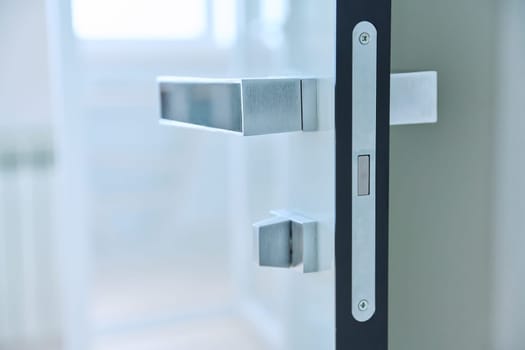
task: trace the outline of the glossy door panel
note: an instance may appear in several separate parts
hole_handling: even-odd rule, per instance
[[[209,62],[206,71],[195,58],[186,68],[174,62],[180,53],[155,58],[146,50],[152,66],[141,66],[131,59],[138,51],[130,51],[130,62],[106,62],[91,48],[92,42],[80,44],[78,67],[74,71],[84,73],[78,83],[70,75],[68,84],[80,84],[78,99],[84,118],[73,126],[77,133],[80,128],[88,135],[77,139],[84,153],[85,183],[90,221],[86,246],[77,246],[77,255],[89,276],[85,284],[72,288],[70,304],[83,307],[67,316],[78,326],[70,344],[84,344],[79,348],[112,349],[186,348],[190,349],[329,350],[369,346],[374,350],[386,343],[386,226],[388,155],[389,94],[388,33],[388,6],[382,0],[368,19],[364,0],[339,5],[338,55],[336,72],[336,6],[335,1],[280,1],[271,2],[284,4],[283,18],[274,18],[264,1],[243,1],[238,13],[241,23],[236,44],[230,52],[226,68],[206,54],[198,57]],[[213,119],[213,126],[235,132],[217,133],[202,128],[188,129],[155,124],[161,106],[174,113],[180,112],[172,105],[160,105],[155,86],[157,76],[196,76],[220,77],[320,77],[314,96],[318,115],[316,126],[295,117],[289,133],[238,136],[244,129],[241,110],[236,109],[228,120]],[[377,27],[378,51],[376,189],[376,309],[372,319],[358,323],[352,316],[351,269],[352,128],[351,37],[354,25],[365,18]],[[253,224],[270,217],[274,211],[296,213],[317,223],[317,272],[259,265],[254,249]],[[290,110],[302,118],[307,110],[296,94]],[[201,104],[200,116],[206,119],[210,106]],[[237,87],[227,92],[241,100]],[[71,272],[66,283],[77,279]],[[257,121],[264,113],[256,109]],[[199,119],[201,127],[208,121]]]
[[[82,57],[74,71],[83,73],[81,77],[70,76],[68,91],[84,91],[79,97],[83,118],[74,119],[75,136],[81,128],[85,136],[75,138],[85,154],[79,158],[86,170],[83,190],[89,194],[86,212],[90,219],[84,244],[69,253],[89,274],[72,271],[65,277],[65,285],[82,277],[84,284],[71,284],[70,305],[81,305],[66,316],[75,329],[67,338],[72,350],[89,349],[253,349],[258,350],[335,349],[335,304],[333,252],[334,226],[334,159],[333,82],[335,58],[335,1],[324,2],[311,1],[287,2],[286,23],[279,31],[282,43],[264,43],[264,26],[246,25],[228,59],[229,66],[221,66],[221,60],[198,54],[187,69],[177,64],[180,54],[166,53],[156,56],[146,49],[142,57],[136,50],[116,65],[105,61],[90,49],[94,42],[80,43],[77,54]],[[320,115],[318,131],[244,137],[230,133],[219,133],[158,125],[159,101],[156,92],[156,78],[163,75],[204,76],[211,71],[210,76],[248,77],[263,76],[327,77],[322,86],[332,86],[316,96]],[[293,210],[317,221],[320,268],[324,271],[305,274],[295,269],[259,267],[253,249],[253,224],[270,216],[272,210]],[[245,1],[246,11],[257,19],[260,2]],[[152,64],[145,66],[133,62],[140,56]],[[312,39],[298,42],[301,33]],[[239,21],[249,21],[238,11]],[[226,128],[239,129],[238,125],[226,124]],[[201,63],[209,60],[207,68]]]

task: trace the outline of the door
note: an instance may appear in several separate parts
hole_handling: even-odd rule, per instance
[[[390,111],[390,2],[386,1],[367,3],[355,1],[337,4],[337,17],[335,91],[333,78],[300,77],[216,79],[159,77],[161,124],[175,128],[190,127],[204,133],[220,132],[230,139],[229,198],[232,211],[230,221],[236,244],[232,254],[240,277],[240,312],[262,337],[264,346],[287,349],[343,349],[355,346],[368,349],[387,349],[388,215],[388,174]],[[251,224],[255,229],[253,237],[246,233]]]
[[[75,144],[82,160],[69,153],[69,171],[74,173],[72,188],[81,187],[92,220],[76,238],[62,236],[68,261],[77,261],[76,270],[64,269],[66,285],[72,285],[64,301],[69,304],[67,345],[71,348],[179,349],[387,349],[388,144],[390,85],[390,1],[274,1],[233,1],[237,18],[235,49],[211,58],[205,44],[186,67],[172,63],[184,53],[176,47],[162,58],[136,70],[133,65],[164,42],[139,43],[139,49],[129,49],[120,41],[83,40],[71,34],[58,52],[77,68],[64,71],[66,113],[76,116],[65,122],[66,143]],[[181,75],[212,77],[219,80],[196,79],[201,86],[193,91],[192,101],[182,118],[198,116],[199,120],[178,120],[178,84],[194,84],[194,79],[178,80]],[[228,111],[227,118],[240,115],[242,126],[231,122],[225,127],[207,125],[218,107]],[[116,47],[126,54],[124,60],[107,63],[102,57]],[[249,115],[285,125],[255,123],[251,137],[247,131]],[[214,64],[199,72],[200,59]],[[158,126],[154,117],[159,114],[168,121]],[[160,92],[156,90],[154,78],[161,75]],[[220,85],[217,94],[205,89]],[[308,111],[314,114],[313,125],[306,116]],[[200,1],[211,8],[215,1]],[[197,5],[188,16],[200,13]]]

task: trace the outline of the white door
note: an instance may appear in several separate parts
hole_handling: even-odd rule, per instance
[[[62,168],[69,184],[62,197],[70,205],[71,221],[63,226],[75,227],[75,233],[61,236],[64,286],[68,286],[64,300],[67,348],[77,349],[333,349],[335,345],[335,295],[333,259],[334,229],[334,174],[333,79],[335,67],[335,2],[251,1],[137,1],[132,3],[76,0],[71,15],[67,4],[56,2],[51,12],[56,16],[55,33],[57,58],[69,63],[60,67],[64,109],[62,140],[67,145]],[[322,126],[319,131],[248,137],[158,125],[159,105],[156,77],[162,75],[227,77],[268,76],[307,76],[328,78],[318,99]],[[296,269],[261,267],[255,261],[253,223],[272,217],[272,210],[293,210],[317,221],[322,271],[306,274]],[[70,202],[74,192],[80,202]]]

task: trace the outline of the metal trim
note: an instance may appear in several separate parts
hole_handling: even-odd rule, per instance
[[[352,315],[358,322],[364,322],[370,319],[375,311],[375,205],[376,197],[375,193],[376,161],[376,115],[377,43],[377,31],[374,25],[367,21],[362,21],[356,25],[353,31],[352,92],[352,297]],[[358,160],[360,156],[369,156],[369,196],[359,196],[359,171]]]
[[[337,0],[335,117],[336,200],[335,237],[336,311],[336,350],[356,349],[369,350],[388,350],[388,203],[389,167],[389,141],[390,121],[389,104],[390,100],[391,20],[391,0]],[[367,322],[359,322],[352,316],[352,210],[352,172],[353,164],[351,155],[352,147],[352,90],[353,72],[352,68],[353,54],[353,30],[358,23],[366,20],[373,23],[377,31],[376,141],[375,228],[376,235],[375,252],[375,313]]]

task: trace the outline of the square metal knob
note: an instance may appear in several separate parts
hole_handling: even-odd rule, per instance
[[[319,271],[317,225],[316,221],[297,214],[286,212],[268,219],[257,222],[253,225],[255,234],[257,262],[259,266],[287,268],[298,267],[305,273]]]

